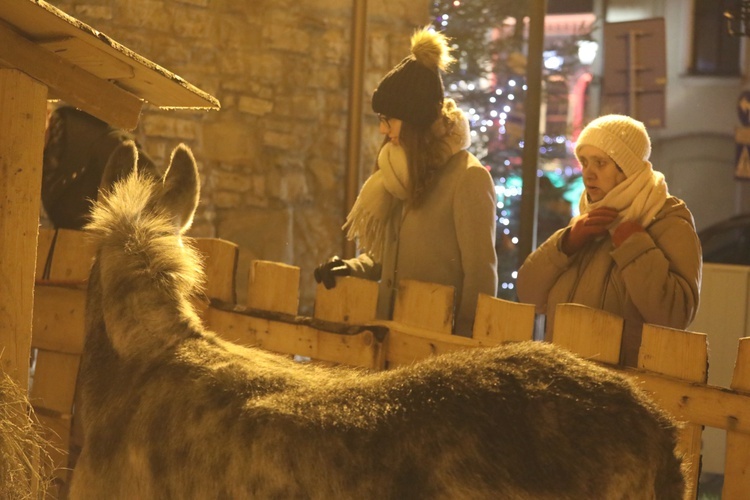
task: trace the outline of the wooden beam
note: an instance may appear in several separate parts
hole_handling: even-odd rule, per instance
[[[58,97],[115,127],[131,130],[137,125],[143,104],[142,100],[110,82],[97,77],[23,37],[0,22],[0,64],[19,70],[45,85]]]
[[[36,263],[37,240],[46,111],[47,88],[23,73],[14,69],[0,69],[0,163],[0,366],[25,392],[28,388],[28,372],[32,323],[34,278]]]

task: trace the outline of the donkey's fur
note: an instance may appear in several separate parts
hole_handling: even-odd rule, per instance
[[[198,257],[179,235],[189,224],[198,201],[198,178],[194,160],[186,146],[176,148],[169,170],[161,182],[126,172],[135,168],[136,151],[131,144],[114,154],[111,166],[123,180],[96,205],[90,229],[99,246],[90,280],[86,342],[81,374],[85,444],[74,474],[71,497],[98,499],[318,498],[573,499],[682,499],[684,486],[680,460],[675,456],[675,427],[668,417],[622,377],[546,343],[526,342],[435,357],[409,367],[376,373],[295,363],[286,357],[225,342],[203,328],[189,303],[201,277]]]

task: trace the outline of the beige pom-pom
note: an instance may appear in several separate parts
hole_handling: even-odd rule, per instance
[[[415,32],[411,38],[411,51],[414,57],[418,62],[431,69],[438,69],[445,71],[455,59],[450,54],[450,49],[448,45],[449,39],[441,33],[435,31],[429,27],[425,27]]]

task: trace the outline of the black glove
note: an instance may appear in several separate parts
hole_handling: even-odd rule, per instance
[[[342,260],[338,256],[334,256],[330,260],[316,268],[314,271],[314,277],[317,283],[323,283],[326,289],[331,289],[335,287],[336,283],[335,276],[346,276],[351,274],[351,268]]]

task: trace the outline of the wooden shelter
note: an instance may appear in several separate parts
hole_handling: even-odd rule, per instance
[[[0,5],[0,368],[14,378],[22,388],[27,388],[40,205],[40,196],[47,99],[60,99],[116,127],[131,130],[137,125],[142,108],[146,102],[162,108],[219,109],[220,105],[217,99],[174,74],[121,45],[109,37],[41,0],[1,0]]]

